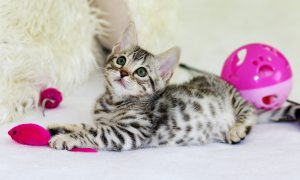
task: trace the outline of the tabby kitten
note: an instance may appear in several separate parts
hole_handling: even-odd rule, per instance
[[[244,139],[257,119],[255,109],[241,97],[233,87],[216,76],[208,74],[196,77],[189,82],[179,85],[167,85],[177,65],[181,51],[175,47],[159,55],[152,54],[137,45],[137,39],[134,25],[131,24],[124,33],[120,41],[113,49],[111,54],[108,58],[105,67],[106,91],[96,102],[94,110],[94,125],[83,124],[52,125],[48,127],[53,137],[49,142],[50,147],[57,149],[71,149],[75,147],[87,147],[115,151],[135,149],[145,147],[190,145],[198,145],[213,142],[225,142],[231,144],[237,143]]]

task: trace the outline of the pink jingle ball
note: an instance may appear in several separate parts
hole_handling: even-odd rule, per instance
[[[223,66],[221,77],[236,88],[244,98],[254,104],[259,109],[277,109],[286,101],[291,91],[292,85],[292,70],[287,60],[281,52],[274,48],[268,45],[257,43],[253,44],[249,44],[241,47],[236,50],[228,57]]]

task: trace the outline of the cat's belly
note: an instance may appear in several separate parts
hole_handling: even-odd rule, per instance
[[[162,113],[157,127],[150,142],[150,146],[159,146],[166,145],[170,146],[191,145],[196,145],[205,144],[214,141],[224,141],[225,135],[233,124],[235,120],[234,114],[232,108],[229,103],[218,104],[214,98],[207,97],[202,99],[188,98],[183,101],[184,106],[178,106],[171,108],[164,114]]]

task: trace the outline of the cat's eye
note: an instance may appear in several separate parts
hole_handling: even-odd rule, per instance
[[[141,77],[145,77],[147,74],[147,70],[143,67],[141,67],[136,70],[136,74]]]
[[[126,62],[126,58],[123,56],[121,56],[117,58],[116,63],[119,65],[124,66]]]

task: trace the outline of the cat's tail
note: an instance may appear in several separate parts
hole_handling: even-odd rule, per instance
[[[300,105],[297,103],[290,103],[290,102],[280,108],[275,110],[264,110],[258,111],[258,123],[263,123],[273,121],[277,122],[288,121],[299,121],[300,123]]]
[[[184,63],[180,63],[179,66],[181,68],[186,70],[193,75],[198,75],[196,76],[201,75],[211,75],[209,76],[213,75],[217,76],[217,75],[206,71],[195,68]]]

